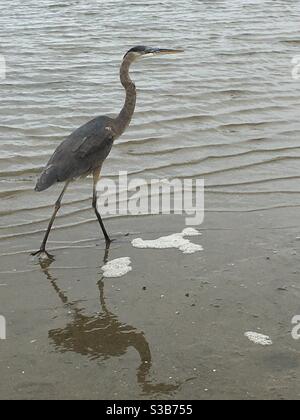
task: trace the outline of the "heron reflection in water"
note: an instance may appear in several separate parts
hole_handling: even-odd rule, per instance
[[[132,346],[137,352],[140,359],[140,363],[137,369],[137,382],[140,386],[143,394],[147,395],[152,394],[168,394],[178,389],[180,384],[151,383],[150,376],[152,364],[151,350],[143,332],[139,331],[133,326],[122,323],[115,314],[108,309],[106,303],[103,277],[98,282],[100,306],[101,311],[95,315],[87,315],[84,308],[80,308],[77,301],[71,302],[64,291],[60,289],[57,283],[57,279],[52,276],[50,270],[51,260],[44,260],[39,262],[42,269],[50,283],[59,297],[68,313],[72,313],[72,319],[65,327],[54,329],[49,331],[49,337],[54,345],[56,350],[62,353],[69,352],[74,352],[87,357],[92,360],[106,360],[112,357],[119,357],[126,354]],[[108,248],[105,253],[104,263],[108,261]]]

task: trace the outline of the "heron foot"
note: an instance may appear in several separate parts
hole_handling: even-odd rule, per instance
[[[105,237],[106,247],[109,247],[110,246],[112,242],[116,241],[116,239],[106,238]]]
[[[46,251],[45,249],[41,249],[39,250],[30,254],[33,256],[37,256],[41,259],[48,259],[53,261],[54,260],[54,256]]]

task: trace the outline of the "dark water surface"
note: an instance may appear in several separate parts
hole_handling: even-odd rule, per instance
[[[243,364],[249,355],[248,349],[241,350],[243,333],[258,326],[270,331],[278,306],[270,278],[283,267],[290,268],[294,262],[277,260],[272,268],[246,261],[249,250],[239,250],[246,236],[215,236],[214,229],[243,229],[245,223],[256,239],[252,242],[255,258],[279,248],[287,229],[293,229],[292,238],[297,236],[296,208],[300,205],[300,119],[300,80],[292,60],[300,54],[300,1],[120,1],[0,1],[0,52],[7,61],[6,80],[0,80],[0,261],[2,302],[0,309],[9,318],[13,343],[7,340],[1,368],[7,384],[0,389],[0,396],[20,397],[136,397],[145,396],[222,397],[297,396],[298,372],[297,349],[289,353],[282,347],[269,357],[250,350],[250,361],[243,376]],[[126,280],[126,288],[111,297],[114,311],[106,308],[101,272],[102,257],[96,257],[95,243],[98,233],[90,207],[91,179],[76,182],[69,190],[51,238],[51,247],[65,249],[52,267],[40,269],[28,257],[29,250],[37,248],[59,190],[57,186],[40,195],[33,191],[36,177],[57,145],[76,127],[97,115],[118,113],[123,103],[124,94],[118,78],[120,60],[127,49],[137,44],[186,49],[182,55],[147,59],[134,65],[132,75],[138,89],[137,107],[131,126],[114,147],[102,173],[115,178],[120,169],[147,179],[155,177],[205,178],[207,215],[215,214],[206,227],[211,230],[211,237],[203,239],[205,257],[177,258],[177,250],[161,256],[154,271],[149,261],[156,253],[138,254],[147,273]],[[123,236],[126,231],[154,233],[181,231],[178,221],[158,222],[157,227],[145,219],[137,225],[134,218],[118,218],[110,227],[121,242],[110,257],[133,255]],[[295,312],[299,293],[293,276],[284,278],[284,270],[277,286],[291,285],[292,293],[285,303],[292,305],[286,317],[280,305],[281,338],[288,332],[290,318]],[[240,306],[234,298],[234,286],[217,295],[211,283],[208,295],[202,295],[203,287],[214,279],[220,288],[225,265],[225,279],[253,288],[250,296],[238,291]],[[189,289],[200,310],[197,315],[186,312],[176,331],[173,316],[184,303]],[[226,270],[241,252],[241,281],[236,273],[231,277]],[[266,279],[262,300],[251,282],[253,272],[256,284],[261,276]],[[176,282],[177,290],[161,312],[158,305]],[[217,337],[223,337],[215,343],[210,337],[210,326],[220,320]],[[154,282],[151,298],[144,302],[141,280],[149,287]],[[227,336],[231,320],[241,317],[242,326]],[[217,298],[226,301],[223,317],[218,318]],[[260,232],[274,227],[280,229],[266,239]],[[236,214],[237,226],[226,222],[229,212]],[[291,241],[283,240],[286,253],[295,252]],[[190,321],[202,326],[192,338]],[[99,294],[104,304],[97,319],[88,314],[99,312]],[[64,369],[72,385],[56,374]],[[86,285],[74,291],[74,280]],[[214,384],[215,366],[222,371]],[[260,383],[258,376],[263,371],[268,379]],[[149,364],[149,350],[154,354],[154,365]],[[169,268],[169,254],[177,263]],[[247,322],[258,314],[260,322]],[[162,278],[166,279],[164,291],[160,290]],[[134,284],[139,290],[137,294],[129,288]],[[181,290],[182,278],[189,279]],[[206,394],[210,384],[215,392]],[[15,346],[24,349],[21,357]],[[202,280],[195,286],[197,275]],[[31,326],[40,319],[40,326]],[[103,363],[90,362],[100,359]]]
[[[298,54],[300,44],[299,29],[300,5],[298,1],[182,1],[126,2],[116,1],[87,2],[82,1],[66,2],[45,1],[24,3],[20,1],[2,2],[0,22],[1,50],[7,61],[7,79],[1,82],[0,124],[1,140],[0,174],[1,216],[1,237],[20,231],[29,232],[42,227],[59,190],[53,189],[45,194],[34,194],[32,190],[37,175],[59,142],[75,128],[96,115],[118,113],[123,103],[123,91],[118,78],[119,62],[125,50],[136,44],[186,48],[185,55],[148,59],[135,65],[132,72],[139,91],[136,112],[130,128],[116,144],[104,169],[104,175],[115,176],[121,168],[145,177],[205,177],[207,207],[220,210],[254,210],[285,205],[299,205],[299,103],[300,82],[292,78],[292,58]],[[76,184],[67,197],[66,214],[79,207],[76,201],[86,199],[90,194],[87,185]],[[75,224],[83,216],[80,211],[72,220]]]

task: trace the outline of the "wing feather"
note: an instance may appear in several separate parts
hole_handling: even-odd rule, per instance
[[[88,174],[101,165],[108,155],[112,147],[113,142],[116,137],[112,127],[112,120],[108,117],[98,117],[80,127],[67,137],[57,148],[51,157],[48,163],[44,169],[36,185],[36,190],[41,191],[47,188],[56,182],[61,182]]]

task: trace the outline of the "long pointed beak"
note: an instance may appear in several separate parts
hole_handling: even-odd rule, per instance
[[[175,54],[184,52],[184,50],[182,49],[169,49],[153,48],[149,48],[145,53],[146,57],[148,55],[152,55],[169,54]]]

